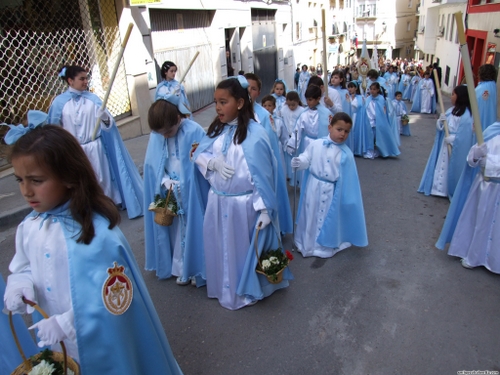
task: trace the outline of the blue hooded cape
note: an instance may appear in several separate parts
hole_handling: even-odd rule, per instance
[[[497,90],[495,81],[486,81],[482,82],[479,82],[478,86],[475,89],[478,105],[482,129],[483,131],[497,120]],[[486,96],[485,91],[489,92]]]
[[[183,269],[183,276],[187,277],[196,276],[197,286],[205,285],[205,270],[203,238],[203,223],[209,187],[209,183],[201,175],[198,169],[190,159],[190,153],[193,143],[199,143],[205,135],[203,128],[195,122],[188,119],[184,119],[175,137],[179,150],[180,163],[182,167],[181,176],[170,176],[172,179],[179,179],[180,196],[177,189],[173,190],[181,212],[178,216],[181,228],[181,245],[184,254]],[[170,245],[169,228],[154,223],[154,213],[148,211],[145,215],[144,220],[145,230],[146,270],[156,270],[156,275],[161,279],[171,277],[173,250]],[[144,163],[144,204],[147,208],[157,194],[165,198],[165,189],[160,186],[165,172],[165,165],[168,153],[167,141],[162,135],[152,132],[149,140]]]
[[[470,167],[467,163],[461,175],[448,211],[446,217],[443,227],[435,247],[441,250],[452,240],[455,229],[467,199],[471,186],[478,172],[480,173],[481,168],[477,167]],[[485,142],[500,134],[500,122],[497,122],[487,127],[483,134]]]
[[[346,144],[344,143],[334,145],[340,148],[342,152],[340,164],[339,177],[336,184],[332,201],[320,232],[317,238],[317,243],[323,246],[333,248],[338,248],[342,242],[349,242],[354,245],[360,247],[368,246],[368,242],[364,212],[361,190],[354,157],[352,152]],[[303,203],[305,189],[310,173],[308,168],[304,172],[298,211],[301,212],[301,207]]]
[[[371,101],[375,101],[376,117],[376,124],[375,128],[376,134],[376,141],[375,139],[376,146],[382,157],[396,156],[400,154],[400,153],[393,129],[393,124],[391,124],[389,116],[389,109],[386,105],[386,99],[380,94],[375,98],[369,96],[365,103],[366,109]],[[366,110],[361,113],[362,116],[360,125],[365,127],[365,129],[371,128]],[[368,144],[368,149],[374,149],[374,141],[372,135]]]
[[[109,131],[100,131],[102,140],[110,166],[111,178],[115,181],[120,193],[122,200],[122,209],[127,209],[127,214],[130,219],[142,216],[144,211],[143,200],[143,181],[121,137],[113,117],[109,115],[111,121]],[[63,108],[71,98],[71,93],[68,91],[56,97],[51,105],[48,114],[47,124],[51,124],[64,126],[61,121]],[[103,102],[96,95],[85,90],[81,96],[91,101],[99,108]]]
[[[422,77],[419,82],[415,92],[414,99],[411,109],[411,112],[420,113],[421,111],[421,94],[420,96],[421,90],[421,85],[424,80]],[[436,113],[436,101],[434,97],[431,97],[431,113]]]
[[[453,145],[451,154],[448,165],[448,174],[447,178],[448,184],[448,197],[453,197],[454,192],[463,169],[466,164],[467,155],[474,142],[474,137],[472,131],[472,116],[467,108],[465,112],[461,117],[459,125]],[[426,165],[419,187],[417,191],[423,193],[427,196],[431,194],[433,181],[434,177],[434,173],[443,142],[445,131],[436,129],[436,133],[433,146]],[[448,119],[451,115],[453,108],[450,108],[445,112]]]
[[[181,375],[182,373],[173,355],[160,320],[157,314],[133,254],[127,241],[120,229],[116,226],[112,229],[108,229],[109,221],[96,213],[93,218],[95,236],[89,245],[75,242],[82,227],[72,218],[69,208],[51,216],[56,220],[61,221],[61,227],[67,244],[71,299],[74,312],[74,321],[79,353],[81,374],[154,374],[161,368],[164,374]],[[103,302],[103,287],[109,275],[108,268],[113,268],[115,262],[124,268],[124,272],[133,285],[133,295],[130,306],[122,315],[115,315],[108,311]],[[39,214],[33,210],[24,220],[35,217]]]
[[[259,257],[263,250],[277,249],[281,238],[278,220],[278,202],[276,197],[278,165],[269,141],[266,130],[254,120],[250,120],[246,139],[241,144],[247,164],[255,186],[266,207],[272,223],[259,232],[258,243]],[[284,270],[282,283],[272,284],[262,275],[256,273],[257,259],[254,248],[256,231],[254,228],[250,234],[251,240],[241,278],[238,285],[237,294],[255,300],[263,299],[277,290],[288,286],[288,280],[294,279],[288,267]],[[193,157],[193,161],[218,138],[211,138],[207,135],[201,141]],[[271,166],[271,171],[266,166]]]

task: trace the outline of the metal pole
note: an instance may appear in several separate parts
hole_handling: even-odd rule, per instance
[[[292,251],[295,251],[296,246],[295,243],[295,237],[296,207],[297,184],[297,177],[296,179],[297,173],[297,168],[294,168],[293,174],[294,188],[293,210],[293,238]],[[297,136],[299,130],[295,129],[295,150],[294,155],[296,158],[297,152],[297,147],[298,140]]]

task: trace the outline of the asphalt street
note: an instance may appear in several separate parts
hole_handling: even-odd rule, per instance
[[[206,289],[176,285],[175,279],[158,280],[153,272],[142,272],[175,356],[186,375],[317,375],[327,374],[344,375],[456,374],[462,370],[481,370],[500,371],[500,292],[500,277],[482,268],[465,270],[457,259],[434,247],[450,203],[444,198],[426,197],[416,191],[434,140],[436,115],[410,114],[412,137],[402,137],[401,154],[398,158],[371,160],[356,158],[363,196],[370,245],[365,248],[349,248],[328,259],[302,258],[297,252],[290,266],[295,278],[288,288],[280,291],[253,306],[231,312],[221,307],[217,300],[207,298]],[[130,242],[140,267],[144,268],[143,219],[129,220],[123,211],[121,228]],[[0,271],[5,278],[8,273],[8,264],[14,253],[15,226],[0,226]],[[148,137],[144,136],[126,142],[135,159],[143,157]],[[284,240],[285,248],[291,249],[291,235]],[[449,99],[445,99],[445,108],[450,105]]]

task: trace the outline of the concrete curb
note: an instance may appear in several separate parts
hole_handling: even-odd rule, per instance
[[[28,206],[16,208],[0,213],[0,230],[19,224],[24,218],[27,215],[32,211],[32,208]]]

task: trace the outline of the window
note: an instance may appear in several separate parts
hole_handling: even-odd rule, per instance
[[[448,32],[450,28],[450,22],[451,14],[448,14],[447,16],[446,31],[445,39],[448,39]]]
[[[449,41],[451,42],[453,41],[454,29],[455,22],[455,18],[454,16],[451,20],[451,25],[450,36]]]
[[[408,8],[412,8],[412,0],[408,0]]]
[[[448,66],[446,66],[445,73],[445,77],[444,82],[448,87],[449,85],[450,71],[450,67]]]
[[[407,31],[411,31],[411,22],[409,21],[407,21]]]
[[[296,22],[295,33],[296,40],[300,40],[302,37],[301,26],[302,26],[300,22]]]

